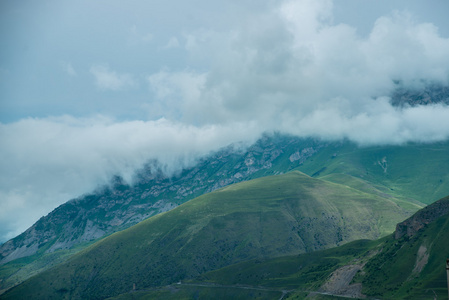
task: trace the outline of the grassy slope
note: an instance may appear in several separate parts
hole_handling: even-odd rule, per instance
[[[73,255],[92,244],[94,243],[92,242],[81,244],[71,249],[65,250],[60,250],[49,253],[45,253],[49,246],[43,247],[34,255],[17,259],[0,266],[0,295],[8,289],[39,273],[67,260]]]
[[[177,299],[177,297],[188,299],[194,298],[195,294],[203,295],[205,299],[219,299],[222,292],[221,288],[226,287],[227,293],[233,293],[235,298],[246,299],[279,299],[284,291],[289,291],[283,299],[304,299],[312,290],[316,292],[334,270],[355,260],[365,259],[370,250],[378,248],[386,238],[377,241],[360,240],[349,243],[339,247],[293,256],[285,256],[277,258],[264,260],[256,259],[235,264],[215,271],[209,272],[195,279],[162,288],[123,294],[114,298],[123,300],[132,299]],[[259,290],[272,291],[271,295],[258,295]],[[253,291],[252,295],[248,295],[248,291]],[[225,297],[221,299],[233,299]]]
[[[192,200],[171,211],[148,219],[124,231],[116,233],[81,252],[65,263],[34,277],[6,293],[4,298],[27,297],[46,299],[53,297],[60,298],[102,298],[129,291],[134,283],[138,287],[160,286],[188,278],[241,261],[257,258],[266,258],[312,251],[338,245],[345,242],[362,238],[376,238],[393,231],[396,223],[404,219],[410,213],[401,208],[391,199],[386,199],[344,186],[312,178],[299,172],[292,172],[284,175],[267,177],[233,185]]]
[[[390,238],[384,246],[384,251],[369,261],[365,268],[366,275],[358,278],[362,283],[364,287],[363,292],[368,295],[375,297],[381,295],[385,298],[394,298],[401,299],[405,298],[424,299],[433,299],[435,295],[439,298],[443,299],[447,297],[447,286],[445,264],[447,258],[449,258],[449,240],[448,236],[449,228],[449,215],[445,215],[430,224],[413,237],[409,238],[405,237],[399,240],[395,240]],[[417,262],[423,257],[418,253],[421,247],[427,248],[428,261],[420,272],[416,271],[415,267]],[[443,200],[449,201],[449,196]]]
[[[297,169],[311,176],[319,178],[331,174],[345,174],[361,179],[382,191],[400,198],[413,199],[423,203],[429,204],[449,194],[449,149],[449,142],[428,144],[410,144],[403,146],[365,147],[358,147],[350,143],[337,144],[323,149]]]
[[[449,213],[430,223],[411,238],[405,237],[396,241],[391,235],[375,241],[359,240],[335,248],[294,256],[286,256],[273,259],[246,261],[204,274],[183,284],[166,287],[157,291],[153,290],[142,291],[134,294],[128,293],[122,295],[116,299],[151,299],[156,295],[161,299],[173,299],[177,295],[192,299],[195,294],[207,295],[211,299],[219,295],[219,291],[203,286],[207,284],[216,287],[227,286],[228,293],[232,292],[238,297],[244,297],[242,287],[277,290],[279,294],[263,297],[259,299],[279,299],[282,291],[289,291],[283,299],[302,299],[307,297],[311,291],[317,291],[328,278],[333,271],[342,266],[355,263],[366,262],[363,272],[358,273],[352,282],[361,282],[363,286],[362,293],[372,299],[445,299],[447,295],[447,286],[445,266],[445,262],[449,255],[449,241],[448,237],[449,227]],[[419,252],[423,246],[427,248],[428,259],[421,271],[417,271],[416,266],[423,256]],[[333,297],[319,294],[313,299],[330,299]],[[257,293],[247,299],[257,299]],[[439,201],[449,201],[449,197],[445,197]]]

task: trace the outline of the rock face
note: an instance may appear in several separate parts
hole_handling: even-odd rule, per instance
[[[0,265],[15,259],[32,255],[39,251],[51,252],[61,249],[68,249],[79,244],[94,240],[114,232],[131,226],[153,215],[167,211],[199,195],[210,192],[228,185],[257,177],[282,173],[298,166],[326,145],[319,142],[291,137],[275,136],[265,136],[249,148],[242,150],[232,146],[212,154],[208,157],[202,159],[193,167],[172,176],[166,176],[156,162],[150,162],[137,173],[137,183],[130,187],[119,177],[115,177],[110,185],[90,194],[69,201],[42,218],[26,231],[17,237],[0,246]]]
[[[392,105],[401,107],[407,105],[413,106],[422,105],[428,105],[432,104],[441,103],[449,105],[449,86],[444,86],[436,84],[428,84],[422,89],[413,90],[402,87],[395,90],[391,97],[391,101]]]
[[[399,239],[404,236],[411,237],[417,232],[428,224],[432,222],[442,216],[449,213],[449,196],[435,202],[419,211],[408,219],[398,224],[394,233],[395,239]]]

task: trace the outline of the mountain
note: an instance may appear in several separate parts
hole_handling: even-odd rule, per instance
[[[282,299],[334,299],[338,298],[379,299],[446,299],[448,291],[446,268],[446,260],[449,256],[449,241],[448,237],[449,227],[449,195],[421,210],[408,219],[398,224],[394,233],[378,240],[357,240],[338,247],[304,254],[266,259],[255,259],[242,262],[203,274],[194,279],[160,287],[138,289],[111,298],[116,300],[133,299]]]
[[[119,177],[114,178],[111,186],[106,186],[92,193],[67,202],[39,220],[25,232],[0,246],[0,264],[19,258],[29,256],[37,253],[39,249],[46,248],[46,252],[50,253],[60,249],[68,249],[78,244],[93,240],[114,232],[131,226],[153,215],[169,210],[186,201],[200,195],[217,189],[230,184],[266,175],[281,173],[298,166],[305,160],[325,145],[312,140],[306,140],[272,136],[274,137],[264,137],[245,151],[231,146],[200,160],[194,167],[185,169],[173,176],[166,176],[157,162],[151,162],[138,172],[135,185],[129,186]],[[298,153],[298,158],[293,160],[288,158],[294,153]]]
[[[393,231],[396,224],[410,214],[409,203],[392,197],[381,197],[342,185],[310,177],[298,171],[294,171],[281,175],[265,177],[235,184],[191,200],[170,211],[152,217],[130,228],[107,237],[75,255],[66,262],[29,279],[6,293],[2,298],[8,299],[32,297],[36,299],[63,298],[80,298],[103,299],[129,291],[134,285],[140,288],[170,284],[239,262],[254,259],[265,259],[273,257],[309,252],[336,246],[361,238],[376,239]]]
[[[297,138],[275,134],[264,136],[254,144],[246,148],[238,145],[230,146],[199,160],[196,165],[169,176],[162,169],[155,161],[150,162],[137,172],[134,185],[128,185],[119,177],[115,177],[110,185],[98,189],[94,192],[69,201],[42,218],[22,234],[0,246],[0,292],[23,281],[27,278],[64,260],[96,240],[112,233],[129,227],[153,215],[169,210],[190,199],[230,184],[263,176],[282,173],[297,167],[327,144],[316,140]]]
[[[8,288],[43,270],[63,261],[78,251],[88,246],[94,241],[131,226],[149,217],[171,209],[195,197],[230,184],[268,175],[281,174],[294,169],[299,170],[311,176],[344,185],[371,194],[375,194],[381,197],[391,197],[409,202],[408,211],[415,211],[421,207],[449,194],[449,175],[446,171],[449,167],[449,142],[426,144],[411,144],[391,146],[361,147],[349,142],[327,142],[311,139],[305,139],[277,134],[264,136],[253,145],[246,147],[230,146],[201,159],[194,166],[168,177],[156,162],[150,162],[137,173],[135,183],[130,186],[117,176],[111,185],[63,204],[37,222],[24,233],[0,246],[0,290]]]

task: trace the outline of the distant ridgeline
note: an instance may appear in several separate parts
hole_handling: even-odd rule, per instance
[[[411,105],[409,106],[427,105],[441,103],[449,105],[449,86],[445,86],[440,84],[434,83],[429,83],[425,84],[424,88],[415,89],[403,87],[401,83],[397,83],[397,87],[391,96],[391,101],[392,105],[396,106],[400,106]]]

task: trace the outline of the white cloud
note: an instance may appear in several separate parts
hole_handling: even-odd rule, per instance
[[[412,141],[417,142],[432,142],[446,140],[449,138],[449,106],[439,105],[411,107],[404,109],[398,109],[391,106],[388,102],[389,98],[382,98],[376,100],[376,107],[356,114],[345,115],[343,107],[335,106],[331,104],[327,107],[323,107],[314,111],[297,122],[293,122],[289,124],[284,124],[284,131],[303,136],[315,136],[327,139],[334,140],[346,138],[362,145],[397,144],[401,144]]]
[[[289,0],[282,3],[279,11],[286,21],[293,27],[290,29],[297,39],[302,42],[309,42],[314,40],[318,32],[324,27],[328,25],[332,19],[333,0],[321,0],[317,1],[311,0],[293,1]]]
[[[93,65],[90,69],[90,74],[94,75],[96,84],[100,89],[105,90],[111,90],[115,91],[124,89],[135,86],[137,84],[135,80],[132,75],[128,74],[120,74],[115,71],[111,70],[108,66],[102,65]]]
[[[154,105],[167,104],[160,109],[165,115],[189,123],[212,124],[251,120],[264,125],[267,129],[288,127],[293,119],[296,123],[322,113],[330,106],[341,121],[375,117],[379,116],[378,108],[385,109],[382,113],[393,114],[395,110],[376,98],[389,96],[394,86],[394,81],[399,79],[405,86],[414,87],[423,80],[448,84],[449,74],[449,39],[439,36],[436,26],[426,23],[416,23],[410,14],[397,12],[378,18],[373,27],[370,35],[364,37],[358,36],[357,29],[345,24],[333,24],[332,10],[333,2],[328,0],[315,1],[306,0],[302,1],[286,1],[276,10],[249,16],[243,27],[221,33],[210,30],[197,30],[186,34],[186,47],[193,61],[206,61],[210,64],[205,72],[199,72],[193,69],[186,74],[178,71],[165,71],[151,75],[152,86],[156,89]],[[345,135],[350,136],[348,127]],[[339,101],[338,108],[334,102]]]
[[[253,140],[261,133],[255,124],[234,124],[226,126],[213,125],[209,126],[193,126],[161,119],[154,121],[140,121],[118,122],[102,117],[87,119],[78,119],[68,116],[55,118],[37,119],[26,119],[10,124],[0,124],[0,139],[2,143],[0,150],[0,198],[2,202],[0,213],[0,240],[13,237],[33,224],[39,217],[72,198],[93,190],[99,184],[106,184],[114,174],[121,174],[129,183],[135,171],[150,159],[157,159],[168,174],[177,171],[184,166],[190,165],[199,157],[228,144],[244,140]]]
[[[148,77],[149,86],[155,97],[149,107],[150,113],[154,118],[161,115],[179,120],[189,118],[195,118],[198,122],[202,117],[196,113],[208,109],[205,107],[201,107],[204,103],[200,102],[201,93],[204,86],[207,74],[203,74],[190,71],[185,71],[171,72],[164,70]]]

